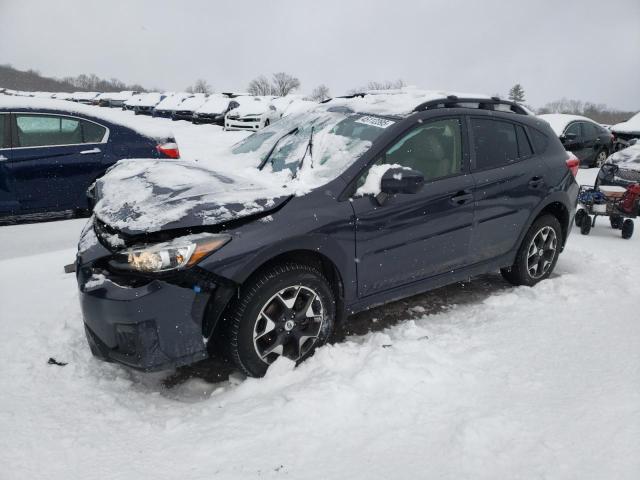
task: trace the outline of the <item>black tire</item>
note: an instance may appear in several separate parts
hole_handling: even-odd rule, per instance
[[[621,229],[623,224],[623,217],[622,217],[618,215],[612,215],[609,217],[611,228],[616,229]]]
[[[264,125],[265,128],[269,126],[270,124],[270,123],[269,119],[266,119]]]
[[[543,215],[536,220],[529,229],[523,240],[516,256],[515,262],[511,267],[501,269],[501,274],[506,280],[514,285],[523,285],[532,286],[545,279],[552,273],[558,258],[563,240],[563,236],[561,226],[557,218],[552,215]],[[540,271],[530,272],[531,249],[534,244],[534,238],[537,242],[538,236],[545,230],[554,232],[555,244],[551,255],[551,244],[548,251],[545,244],[547,240],[552,241],[550,234],[544,239],[542,253],[538,257],[538,266],[542,265]],[[536,242],[535,246],[538,252],[541,252]]]
[[[579,209],[576,213],[574,219],[576,227],[580,227],[584,218],[588,218],[588,216],[587,212],[583,209]]]
[[[335,323],[335,298],[330,284],[320,271],[308,265],[296,263],[286,263],[271,268],[256,275],[242,287],[240,296],[224,316],[224,336],[225,348],[231,361],[247,376],[260,377],[265,374],[269,366],[279,355],[283,355],[299,363],[312,355],[314,350],[326,342],[333,332]],[[282,299],[292,288],[295,296],[291,309],[287,309]],[[307,317],[306,313],[313,308],[322,313],[321,321],[316,321],[321,316]],[[296,306],[303,309],[310,304],[302,316],[299,311],[296,318],[292,321]],[[265,353],[278,344],[283,345],[279,353]],[[265,318],[262,313],[271,308],[272,310]],[[271,319],[273,328],[268,327],[267,318]],[[264,331],[256,339],[256,330]],[[305,336],[313,334],[317,331],[317,335],[312,337]]]
[[[594,167],[600,168],[603,165],[606,160],[608,156],[608,153],[606,148],[602,148],[594,157],[594,159],[591,165],[589,165],[593,168]]]
[[[582,221],[580,227],[580,233],[583,235],[589,235],[590,232],[592,227],[592,221],[591,217],[587,215]]]
[[[625,239],[629,239],[632,237],[634,229],[634,224],[633,220],[629,219],[625,219],[623,223],[621,228],[622,232],[622,238]]]

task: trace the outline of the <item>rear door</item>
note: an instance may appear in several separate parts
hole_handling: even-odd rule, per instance
[[[10,113],[0,113],[0,215],[9,215],[14,214],[18,211],[19,205],[17,200],[13,178],[11,170],[8,166],[11,158]]]
[[[470,258],[472,264],[493,259],[505,254],[515,247],[520,234],[525,227],[532,211],[544,200],[548,191],[547,177],[548,169],[542,157],[534,154],[526,127],[518,123],[500,119],[481,117],[470,117],[470,126],[472,150],[472,174],[475,181],[475,220],[472,236]]]
[[[94,122],[76,117],[64,115],[27,113],[17,112],[12,114],[12,157],[6,164],[13,178],[17,199],[20,204],[21,213],[29,213],[75,209],[87,207],[86,190],[93,180],[102,170],[108,132],[107,128]]]

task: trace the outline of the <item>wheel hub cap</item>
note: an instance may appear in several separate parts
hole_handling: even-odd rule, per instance
[[[527,260],[527,269],[530,276],[534,279],[540,278],[548,272],[554,260],[557,253],[557,238],[555,230],[549,226],[545,226],[539,230],[533,238],[528,249]]]
[[[270,364],[280,356],[284,356],[295,361],[310,351],[318,339],[324,322],[324,309],[319,294],[307,286],[295,285],[281,290],[271,297],[263,306],[254,324],[253,335],[254,348],[258,356],[266,363]]]

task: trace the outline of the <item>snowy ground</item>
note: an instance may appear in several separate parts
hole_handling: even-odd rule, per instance
[[[92,359],[85,341],[73,275],[63,274],[63,265],[73,260],[77,236],[85,219],[0,227],[0,479],[205,479],[273,478],[316,479],[517,478],[640,479],[640,325],[638,312],[640,293],[640,233],[626,242],[602,220],[587,238],[574,231],[552,278],[533,288],[512,288],[493,274],[353,316],[345,338],[321,349],[298,369],[285,362],[277,363],[263,380],[244,380],[233,374],[231,379],[211,384],[207,364],[180,372],[164,383],[172,373],[145,375]],[[193,127],[181,121],[174,128],[184,156],[194,158],[221,143],[241,138],[210,126]],[[595,170],[579,171],[583,183],[593,179]],[[46,364],[50,356],[68,364],[63,367]]]

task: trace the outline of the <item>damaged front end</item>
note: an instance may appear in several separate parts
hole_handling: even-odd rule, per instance
[[[236,284],[197,267],[197,261],[228,241],[228,235],[186,232],[172,240],[160,242],[154,237],[130,237],[114,230],[93,217],[81,235],[76,262],[76,272],[80,300],[88,342],[94,355],[106,361],[116,362],[145,371],[162,370],[192,363],[207,357],[206,341],[213,331],[218,319],[236,289]]]

